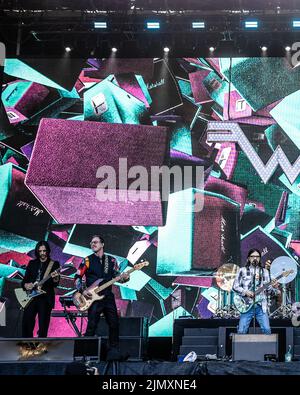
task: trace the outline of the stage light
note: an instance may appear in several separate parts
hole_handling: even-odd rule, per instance
[[[107,27],[107,22],[94,22],[94,28],[106,29]]]
[[[285,49],[287,52],[291,50],[291,47],[290,46],[286,46]]]
[[[114,53],[118,52],[117,51],[117,48],[115,47],[114,47],[110,50]]]
[[[248,29],[257,29],[258,27],[258,21],[252,20],[249,20],[245,21],[245,28]]]
[[[300,20],[293,20],[293,28],[300,28]]]
[[[213,47],[209,47],[209,50],[210,52],[214,52],[215,48]]]
[[[204,29],[205,27],[205,23],[203,22],[192,22],[192,28],[197,29]]]
[[[266,46],[262,46],[261,49],[261,50],[265,52],[266,50],[267,52],[267,47]]]
[[[68,45],[66,48],[65,46],[65,51],[68,52],[72,51],[71,50],[71,49]]]
[[[159,29],[160,27],[160,23],[158,22],[147,22],[147,29]]]
[[[164,47],[164,52],[167,53],[171,50],[167,47]]]

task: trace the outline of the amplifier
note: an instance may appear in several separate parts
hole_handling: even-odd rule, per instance
[[[148,327],[148,318],[144,317],[120,317],[119,321],[120,351],[122,355],[128,355],[128,361],[140,361],[144,359],[146,355],[147,351]],[[101,336],[103,343],[103,352],[105,348],[106,348],[109,330],[106,322],[104,317],[101,317],[96,332],[97,336]],[[105,351],[101,356],[101,360],[105,358]]]
[[[121,356],[125,358],[129,361],[142,361],[146,359],[148,355],[147,350],[148,341],[140,337],[131,337],[121,336],[119,340],[119,348]],[[101,360],[106,360],[107,355],[108,341],[108,337],[102,337],[101,352]]]
[[[250,361],[265,361],[265,355],[269,354],[274,355],[278,358],[278,334],[272,334],[268,335],[262,334],[232,334],[232,357],[233,361],[243,360]]]
[[[122,336],[137,337],[148,338],[148,318],[144,317],[120,317],[119,320],[119,335]],[[102,336],[107,337],[109,332],[107,323],[104,317],[101,317],[98,324],[96,332],[97,336]]]
[[[16,288],[20,288],[21,284],[21,281],[16,279],[5,278],[3,287],[2,291],[2,295],[6,300],[4,307],[6,316],[5,325],[2,327],[0,322],[0,337],[13,337],[17,338],[22,336],[22,324],[23,310],[21,309],[14,292]],[[1,309],[1,302],[0,304],[0,311]],[[1,316],[0,319],[1,322]]]

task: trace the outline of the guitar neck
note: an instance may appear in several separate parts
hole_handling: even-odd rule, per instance
[[[116,282],[119,281],[120,277],[121,276],[116,276],[118,277],[114,278],[106,283],[102,285],[97,287],[95,290],[96,294],[97,293],[112,285]],[[136,270],[134,267],[132,268],[125,273],[130,274],[132,273],[132,272]]]
[[[280,275],[274,278],[274,279],[260,287],[254,292],[255,294],[256,295],[260,293],[269,287],[272,283],[272,282],[277,280],[283,277],[284,275],[285,274],[280,274]]]
[[[37,285],[37,286],[41,286],[52,277],[50,273],[48,276],[44,278],[40,281],[39,282]],[[58,269],[54,271],[58,273],[62,270],[62,269],[63,268],[58,268]]]

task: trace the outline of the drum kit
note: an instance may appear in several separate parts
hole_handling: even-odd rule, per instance
[[[270,318],[291,318],[293,315],[292,306],[293,304],[291,294],[291,289],[288,290],[286,285],[295,279],[297,272],[297,265],[294,259],[286,256],[282,256],[275,259],[272,263],[270,269],[270,275],[272,279],[277,276],[281,273],[285,271],[291,271],[291,274],[278,280],[281,285],[281,303],[279,307],[274,311],[270,314]]]
[[[218,293],[217,306],[215,316],[219,318],[238,318],[239,314],[233,303],[233,284],[240,266],[230,263],[226,263],[221,266],[217,271],[215,275],[216,282],[218,286]]]
[[[217,304],[215,313],[215,317],[220,318],[239,318],[239,313],[233,303],[233,294],[234,296],[233,286],[239,267],[235,264],[231,263],[227,263],[220,266],[214,276],[218,289],[218,293]],[[278,283],[280,284],[281,296],[282,294],[280,306],[273,311],[270,315],[270,318],[290,318],[293,316],[292,305],[291,291],[287,289],[287,284],[294,280],[297,274],[297,264],[294,259],[286,256],[282,256],[275,259],[269,267],[271,280],[286,271],[291,271],[290,276],[279,278]]]

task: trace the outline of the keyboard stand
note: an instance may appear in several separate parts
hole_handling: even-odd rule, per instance
[[[69,313],[69,316],[70,322],[76,333],[78,337],[81,337],[82,335],[76,323],[76,317],[73,315]]]
[[[64,306],[64,313],[65,317],[67,320],[72,326],[74,330],[78,337],[82,337],[82,335],[76,323],[76,318],[81,317],[82,317],[81,313],[80,315],[76,312],[71,312],[67,310],[65,304]]]
[[[76,323],[76,319],[79,318],[87,317],[88,316],[87,312],[81,312],[76,309],[77,310],[69,310],[68,308],[74,306],[73,300],[72,297],[75,291],[72,292],[67,295],[65,295],[60,297],[59,300],[63,309],[63,311],[52,311],[51,314],[52,317],[64,317],[71,326],[78,337],[82,337],[83,336]]]

